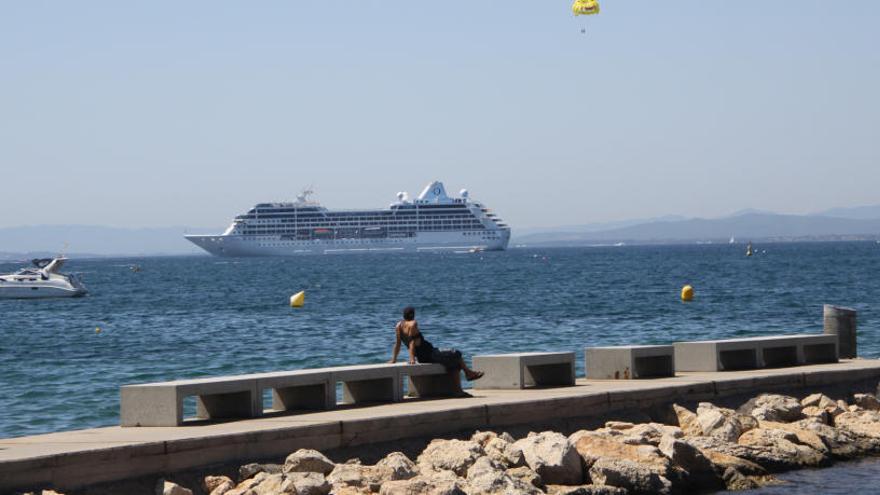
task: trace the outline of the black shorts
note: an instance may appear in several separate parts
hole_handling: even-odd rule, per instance
[[[430,360],[429,362],[441,364],[449,371],[459,370],[461,368],[460,364],[462,357],[461,352],[455,349],[440,349],[434,348],[431,352]]]

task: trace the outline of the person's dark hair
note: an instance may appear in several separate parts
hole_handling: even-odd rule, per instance
[[[411,306],[408,306],[403,309],[403,319],[406,321],[411,321],[415,319],[415,308]]]

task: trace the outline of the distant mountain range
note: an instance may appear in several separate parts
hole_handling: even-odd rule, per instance
[[[726,242],[733,236],[738,242],[762,241],[880,239],[880,205],[849,208],[838,208],[806,215],[788,215],[749,209],[719,218],[709,219],[673,216],[557,227],[518,229],[514,226],[511,245],[568,246],[625,243],[637,244],[695,242]],[[205,229],[179,226],[175,227],[135,229],[84,225],[45,225],[0,228],[0,260],[22,260],[27,258],[49,256],[62,252],[75,257],[140,256],[205,254],[201,250],[184,239],[183,234],[204,234],[220,232],[223,228]]]
[[[635,243],[640,244],[690,242],[726,242],[732,237],[740,241],[850,240],[863,239],[880,239],[880,205],[851,208],[838,208],[806,215],[789,215],[751,209],[743,210],[724,217],[711,219],[676,217],[665,217],[624,222],[591,224],[549,229],[528,229],[518,232],[514,229],[512,245],[581,245],[619,243]]]
[[[196,234],[216,233],[223,229],[204,229],[181,227],[151,228],[134,229],[98,226],[72,225],[44,225],[0,228],[0,259],[14,260],[55,255],[62,252],[73,257],[134,256],[174,255],[196,254],[205,253],[183,237],[185,233]]]

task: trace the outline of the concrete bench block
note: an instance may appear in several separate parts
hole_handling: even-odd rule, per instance
[[[674,344],[674,358],[677,371],[721,371],[755,369],[759,368],[758,348],[756,343],[748,339],[734,339],[728,340],[689,342],[678,342]]]
[[[821,334],[811,334],[807,335],[791,335],[764,337],[760,337],[752,339],[758,346],[763,368],[794,366],[806,364],[814,364],[834,362],[838,362],[838,346],[836,336]]]
[[[676,368],[680,371],[722,371],[782,367],[829,362],[837,362],[837,344],[834,335],[782,335],[772,336],[697,342],[679,342],[674,344]]]
[[[824,334],[805,337],[800,348],[801,351],[800,358],[802,364],[810,364],[835,363],[839,361],[839,344],[837,335]]]
[[[297,370],[284,372],[267,373],[256,375],[261,399],[263,390],[272,389],[272,411],[313,410],[326,410],[334,408],[336,404],[336,398],[335,385],[332,381],[331,371],[321,370]]]
[[[263,391],[272,389],[272,411],[323,410],[336,408],[336,384],[342,383],[344,404],[402,401],[402,380],[404,376],[410,377],[410,390],[418,397],[452,396],[461,391],[455,385],[454,378],[439,364],[379,364],[311,369],[134,385],[121,386],[121,426],[177,426],[183,423],[183,402],[185,397],[196,396],[197,418],[204,419],[247,418],[260,416],[263,411]]]
[[[585,349],[586,377],[592,379],[631,379],[665,377],[671,377],[675,375],[674,347],[670,345],[654,345],[648,346],[594,347]]]
[[[342,404],[348,404],[383,402],[397,402],[402,400],[402,391],[400,365],[390,364],[378,364],[374,365],[347,366],[330,368],[333,383],[342,383],[343,397]]]
[[[250,418],[260,416],[262,409],[256,379],[244,378],[221,377],[215,378],[197,379],[158,383],[122,386],[120,390],[121,398],[120,412],[121,426],[180,426],[183,422],[183,402],[186,397],[196,396],[197,418],[203,419]]]
[[[400,370],[402,376],[406,377],[408,396],[415,398],[448,397],[459,394],[461,390],[457,382],[453,373],[448,372],[443,365],[434,363],[407,365]]]
[[[797,366],[800,362],[798,354],[798,343],[797,339],[787,338],[772,338],[757,340],[759,358],[761,367],[766,368],[773,368]]]
[[[522,389],[528,387],[559,386],[573,386],[575,381],[574,364],[574,352],[549,352],[547,353],[520,353],[474,356],[473,361],[474,369],[484,372],[484,377],[474,383],[474,389]]]

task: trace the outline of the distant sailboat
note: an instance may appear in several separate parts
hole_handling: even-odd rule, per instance
[[[754,252],[753,249],[752,244],[750,241],[747,246],[746,256],[748,257],[753,256]]]
[[[731,236],[728,243],[732,245],[736,243],[735,237],[733,236]]]

